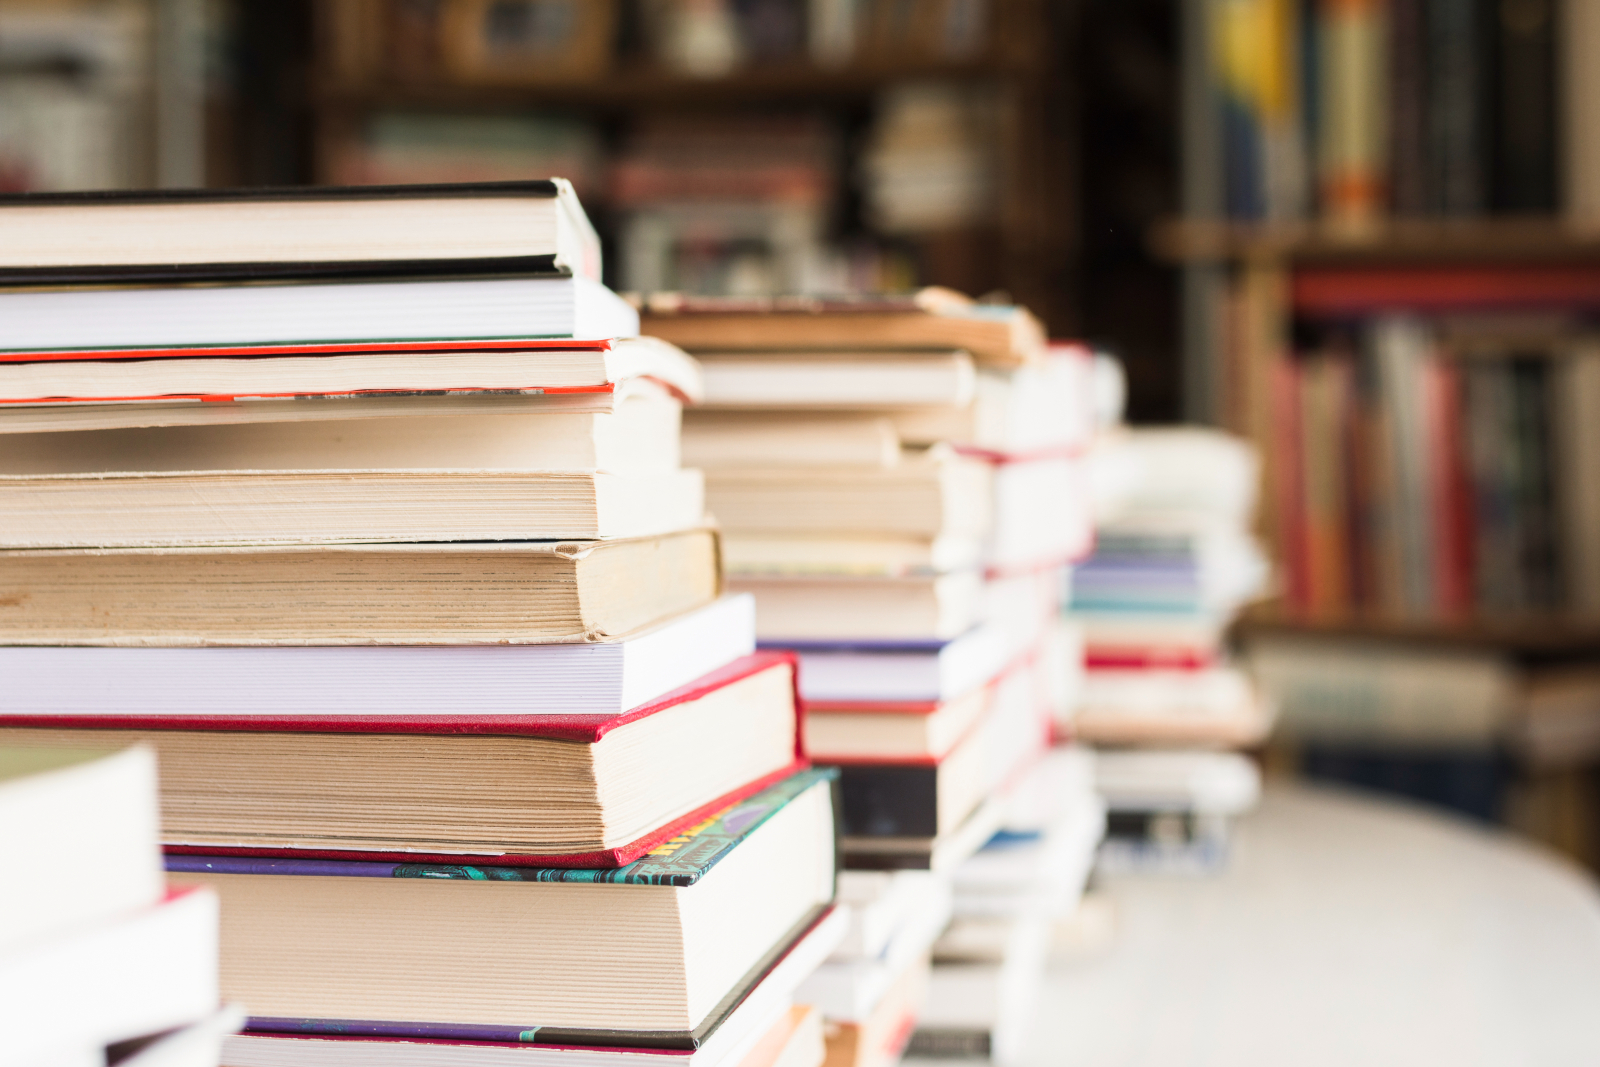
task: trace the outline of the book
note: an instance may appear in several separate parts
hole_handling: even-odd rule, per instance
[[[957,698],[977,688],[999,674],[1016,655],[1016,649],[1003,626],[988,621],[954,638],[942,640],[900,641],[785,641],[777,646],[796,650],[801,662],[800,691],[806,705],[870,702],[927,703]]]
[[[1383,5],[1377,0],[1318,0],[1318,108],[1317,181],[1321,206],[1326,216],[1337,225],[1361,228],[1372,224],[1385,205],[1386,131],[1387,64]]]
[[[916,761],[941,759],[964,737],[988,709],[992,693],[986,688],[978,688],[946,701],[875,702],[807,701],[804,731],[807,755],[815,761],[886,759]]]
[[[909,970],[925,967],[930,948],[949,921],[951,913],[951,893],[947,879],[925,871],[875,872],[841,871],[841,884],[863,879],[909,879],[914,892],[900,894],[893,932],[881,949],[871,957],[841,958],[837,954],[821,965],[796,992],[799,999],[818,1007],[830,1023],[865,1023],[872,1017],[881,1002]],[[841,885],[841,899],[847,890]]]
[[[1559,52],[1561,123],[1559,137],[1562,205],[1565,216],[1581,226],[1591,224],[1600,218],[1600,80],[1600,75],[1586,59],[1600,41],[1600,5],[1591,0],[1566,0],[1557,7],[1558,27],[1555,38]]]
[[[600,243],[569,182],[554,179],[460,184],[335,187],[314,186],[249,189],[118,190],[0,196],[0,224],[8,238],[0,257],[0,284],[71,284],[163,280],[171,282],[416,274],[493,274],[561,271],[600,281]]]
[[[796,534],[844,532],[912,536],[966,535],[980,537],[987,533],[991,517],[991,472],[986,464],[935,453],[908,459],[888,470],[790,468],[763,470],[728,468],[706,472],[707,507],[728,530]]]
[[[155,759],[149,749],[115,751],[106,746],[79,745],[62,748],[0,748],[0,853],[21,869],[38,871],[61,868],[86,856],[95,856],[96,876],[91,879],[20,878],[7,891],[7,913],[0,921],[0,955],[46,938],[63,936],[156,904],[164,893],[159,851]]]
[[[831,905],[834,873],[832,776],[812,770],[795,775],[700,822],[633,863],[618,869],[558,869],[170,856],[167,867],[174,883],[211,885],[223,902],[222,987],[226,995],[252,1005],[251,1031],[520,1041],[536,1044],[695,1049]],[[762,907],[743,906],[758,894]]]
[[[0,475],[207,471],[436,470],[595,473],[672,478],[680,466],[679,432],[682,403],[659,388],[635,388],[609,412],[564,412],[541,410],[537,403],[515,408],[486,408],[473,415],[428,415],[428,401],[413,405],[411,415],[395,404],[369,418],[359,417],[360,402],[346,409],[349,418],[220,423],[9,434],[0,438]],[[10,428],[9,412],[0,411],[0,434]]]
[[[827,1056],[823,1067],[890,1067],[899,1062],[916,1024],[917,1016],[924,1003],[929,976],[929,965],[925,956],[906,967],[893,983],[879,998],[872,1011],[860,1021],[829,1021],[827,1025]]]
[[[1476,0],[1425,0],[1424,13],[1427,92],[1426,154],[1433,212],[1444,215],[1478,215],[1490,207],[1491,123],[1490,66],[1492,58],[1488,40],[1487,4]]]
[[[976,538],[958,534],[927,537],[883,535],[750,533],[730,532],[722,537],[724,565],[729,576],[749,577],[812,574],[820,576],[858,575],[888,577],[940,574],[979,568],[982,563],[982,542]]]
[[[826,1056],[826,1049],[822,1014],[813,1006],[798,1003],[739,1061],[740,1067],[822,1067]]]
[[[841,831],[847,841],[867,842],[874,838],[935,839],[953,834],[986,798],[1046,748],[1045,726],[1030,672],[1020,663],[989,685],[987,708],[962,738],[941,758],[924,757],[833,761],[840,765]]]
[[[873,469],[894,467],[901,459],[901,442],[891,419],[875,414],[858,415],[838,413],[800,414],[769,412],[756,413],[711,411],[699,406],[684,415],[681,443],[685,465],[703,468],[855,467]]]
[[[529,1041],[523,1035],[504,1041],[446,1037],[422,1032],[404,1036],[326,1033],[289,1033],[251,1029],[226,1041],[226,1063],[240,1067],[276,1067],[287,1060],[310,1067],[369,1067],[374,1064],[414,1064],[418,1067],[473,1067],[477,1065],[525,1064],[535,1067],[562,1067],[581,1057],[585,1062],[623,1067],[632,1063],[666,1067],[715,1067],[742,1063],[771,1032],[788,1025],[794,991],[836,945],[847,924],[843,910],[835,908],[793,942],[775,963],[706,1034],[693,1049],[629,1046],[604,1049],[580,1045]]]
[[[941,899],[947,908],[950,894],[948,880],[944,875],[923,871],[872,871],[848,870],[838,873],[837,904],[848,917],[848,929],[830,957],[831,961],[842,962],[881,959],[905,926],[907,919],[930,909]]]
[[[1019,459],[1079,454],[1087,449],[1093,435],[1093,363],[1087,349],[1077,344],[1052,342],[1044,359],[1003,374],[990,369],[977,374],[970,404],[896,409],[884,412],[905,444],[926,446],[944,442],[964,451],[984,452],[995,458]]]
[[[997,1063],[1014,1062],[1027,1039],[1051,942],[1049,921],[1028,916],[998,923],[983,923],[987,950],[978,958],[952,952],[971,920],[957,920],[936,945],[927,1000],[906,1050],[912,1059],[990,1059]]]
[[[246,1018],[243,1008],[235,1003],[222,1006],[208,1017],[183,1027],[114,1044],[104,1049],[93,1050],[103,1061],[119,1067],[210,1067],[221,1062],[224,1041],[240,1029]]]
[[[410,716],[438,720],[530,716],[617,716],[648,704],[754,650],[754,604],[749,596],[727,596],[620,639],[595,644],[354,646],[136,648],[18,645],[0,647],[0,669],[11,685],[1,716],[48,721],[57,717],[209,723],[222,713],[242,725],[261,717],[286,722],[369,716],[385,719]]]
[[[572,867],[624,867],[712,812],[792,771],[801,763],[792,657],[763,653],[739,659],[641,706],[616,714],[489,715],[459,710],[418,714],[241,714],[219,708],[207,715],[140,713],[37,716],[8,711],[0,720],[0,736],[9,745],[33,747],[142,744],[157,752],[163,772],[162,840],[169,851],[355,858],[390,858]]]
[[[29,645],[382,644],[482,644],[593,641],[620,638],[712,601],[720,592],[714,533],[700,530],[634,540],[451,544],[396,544],[0,552],[0,643]]]
[[[620,337],[593,341],[528,339],[367,343],[103,348],[0,353],[0,405],[21,405],[255,400],[383,394],[409,394],[602,391],[643,376],[656,380],[689,400],[701,400],[703,388],[699,366],[679,350],[654,338]]]
[[[1488,121],[1492,138],[1491,205],[1496,212],[1552,214],[1558,210],[1558,122],[1562,108],[1570,105],[1558,95],[1558,4],[1550,0],[1534,0],[1513,8],[1491,4],[1493,60],[1493,111]]]
[[[953,638],[971,629],[982,615],[983,575],[976,568],[951,573],[895,576],[804,574],[775,575],[733,574],[726,579],[729,591],[755,594],[757,605],[757,634],[762,641],[773,642],[827,639],[908,640]]]
[[[0,992],[11,1018],[28,1022],[8,1028],[7,1057],[19,1063],[89,1063],[109,1045],[196,1023],[218,1010],[218,901],[215,894],[201,887],[174,890],[154,903],[82,928],[25,943],[0,955]]]
[[[1285,733],[1310,740],[1341,741],[1379,747],[1385,744],[1454,747],[1486,747],[1497,741],[1517,706],[1518,674],[1502,653],[1495,650],[1412,647],[1383,641],[1261,636],[1251,640],[1248,653],[1251,669],[1265,693],[1279,708]]]
[[[1032,314],[1019,307],[977,304],[948,290],[924,290],[914,297],[849,300],[802,297],[756,298],[692,298],[666,295],[647,301],[643,330],[699,355],[704,352],[765,350],[790,351],[889,349],[960,349],[969,352],[979,364],[1013,368],[1040,358],[1046,349],[1044,331]]]
[[[874,835],[844,837],[840,840],[846,867],[850,869],[890,871],[912,870],[948,873],[982,847],[1003,824],[1007,807],[999,796],[989,795],[953,832],[937,837],[916,836],[898,837]]]
[[[674,398],[671,390],[640,377],[607,386],[560,390],[389,392],[262,398],[163,397],[146,401],[46,402],[5,406],[0,412],[0,433],[14,434],[182,426],[225,426],[277,422],[307,423],[369,419],[511,415],[616,414],[626,402],[640,396],[658,399]]]
[[[1086,670],[1071,727],[1074,738],[1086,743],[1108,746],[1194,746],[1236,748],[1249,747],[1264,740],[1275,722],[1274,705],[1263,699],[1243,672],[1229,666],[1212,666],[1195,669],[1149,668],[1101,668]]]
[[[700,471],[676,470],[639,474],[431,469],[343,470],[334,469],[15,475],[0,478],[0,548],[114,548],[147,546],[309,544],[357,542],[476,542],[645,537],[670,534],[700,525],[705,520]]]
[[[478,278],[436,277],[365,280],[298,280],[230,285],[158,285],[144,283],[105,288],[12,288],[0,292],[0,313],[7,325],[2,348],[13,353],[75,349],[322,343],[543,338],[606,339],[638,334],[636,311],[597,282],[581,276],[521,274]]]
[[[973,402],[976,380],[971,357],[964,352],[833,351],[811,352],[717,352],[699,353],[706,385],[705,404],[713,408],[816,408],[965,407]]]

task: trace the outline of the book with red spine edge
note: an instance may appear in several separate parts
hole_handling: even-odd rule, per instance
[[[1291,301],[1294,312],[1316,316],[1341,316],[1369,314],[1377,311],[1406,309],[1416,311],[1600,307],[1600,270],[1590,265],[1548,266],[1447,266],[1433,265],[1378,267],[1318,267],[1295,270],[1291,283]]]
[[[493,339],[452,340],[448,339],[388,341],[157,347],[140,347],[112,349],[0,350],[0,362],[94,362],[98,361],[203,358],[263,358],[281,356],[346,355],[388,355],[438,352],[543,350],[608,351],[613,347],[609,339],[529,338],[497,338]]]
[[[650,702],[616,715],[372,716],[114,716],[51,716],[0,714],[0,727],[199,731],[253,733],[262,732],[522,736],[595,744],[611,730],[705,695],[780,664],[789,664],[796,710],[793,762],[723,795],[623,846],[586,852],[559,854],[398,852],[339,849],[162,844],[168,854],[299,858],[563,868],[623,867],[712,814],[738,802],[811,765],[804,751],[804,717],[798,691],[798,656],[788,651],[759,651],[740,658]]]
[[[1084,667],[1088,670],[1105,669],[1120,670],[1139,669],[1200,671],[1218,665],[1220,658],[1214,650],[1202,648],[1117,646],[1091,647],[1085,650]]]

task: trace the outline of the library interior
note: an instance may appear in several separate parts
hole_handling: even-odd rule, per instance
[[[1145,1067],[1600,1063],[1600,0],[0,0],[0,854],[17,872],[0,894],[0,1062],[28,1067]]]

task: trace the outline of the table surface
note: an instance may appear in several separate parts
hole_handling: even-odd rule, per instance
[[[1114,904],[1115,936],[1099,954],[1053,963],[1023,1064],[1086,1067],[1373,1067],[1377,1065],[1600,1065],[1600,892],[1577,868],[1530,844],[1429,810],[1341,791],[1287,785],[1268,789],[1258,809],[1239,821],[1228,869],[1211,877],[1116,876],[1099,883]]]

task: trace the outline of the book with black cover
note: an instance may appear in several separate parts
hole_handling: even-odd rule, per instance
[[[0,285],[89,284],[136,280],[176,282],[462,274],[572,274],[600,281],[600,248],[595,234],[569,183],[562,179],[454,184],[324,187],[37,192],[0,196],[0,228],[8,236],[0,250]]]

